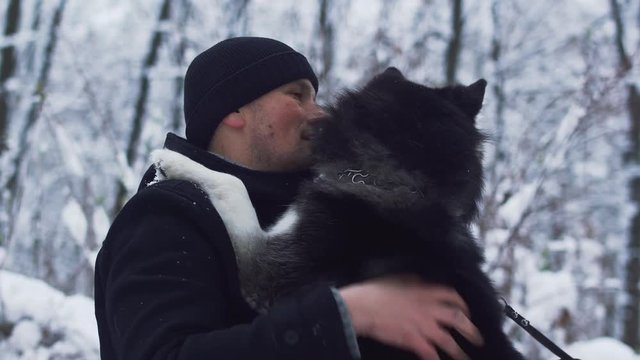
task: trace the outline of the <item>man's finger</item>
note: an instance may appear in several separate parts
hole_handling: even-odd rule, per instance
[[[441,360],[434,346],[429,342],[418,334],[417,334],[415,338],[412,340],[410,346],[406,349],[415,353],[422,360]]]
[[[465,338],[473,344],[477,346],[484,346],[484,340],[479,330],[463,312],[459,309],[451,308],[449,311],[445,311],[441,313],[438,319],[443,326],[454,329],[458,332]]]
[[[453,307],[461,309],[468,317],[470,313],[467,305],[460,295],[456,291],[449,287],[438,285],[425,285],[423,288],[423,294],[428,297]]]
[[[449,332],[443,329],[436,334],[432,334],[432,338],[431,340],[435,346],[449,355],[452,359],[457,360],[469,360],[468,356],[457,343]]]

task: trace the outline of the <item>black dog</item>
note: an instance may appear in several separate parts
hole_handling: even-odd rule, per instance
[[[481,269],[483,255],[470,231],[470,224],[477,214],[483,184],[481,147],[485,137],[475,127],[475,118],[482,106],[486,82],[481,80],[467,87],[459,86],[434,89],[409,81],[396,68],[389,68],[358,91],[345,93],[328,111],[327,120],[315,122],[311,134],[315,163],[313,180],[304,184],[296,201],[274,227],[267,231],[261,230],[243,185],[237,178],[203,168],[195,169],[185,168],[165,155],[155,157],[167,176],[187,178],[200,184],[207,192],[224,221],[237,253],[243,291],[249,302],[257,309],[265,309],[279,296],[313,282],[324,280],[339,286],[390,273],[416,273],[426,280],[451,286],[457,290],[469,307],[472,321],[479,329],[485,340],[483,348],[474,348],[454,331],[454,336],[472,359],[524,359],[513,347],[502,330],[502,309],[490,280]],[[416,359],[414,355],[370,341],[361,340],[362,359]],[[229,198],[229,187],[236,188],[233,199]],[[219,195],[223,186],[227,196]]]

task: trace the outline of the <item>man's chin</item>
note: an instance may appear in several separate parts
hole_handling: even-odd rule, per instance
[[[312,158],[311,153],[310,146],[307,146],[302,149],[300,149],[294,154],[295,156],[290,159],[289,165],[287,171],[299,171],[309,169],[312,165]]]

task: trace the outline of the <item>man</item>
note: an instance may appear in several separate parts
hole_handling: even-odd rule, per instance
[[[422,283],[409,275],[380,278],[338,289],[323,283],[311,284],[277,301],[266,314],[258,314],[249,307],[241,295],[234,249],[218,213],[204,193],[192,183],[178,180],[153,181],[153,171],[148,171],[138,192],[124,207],[113,223],[96,261],[95,302],[103,360],[122,359],[356,359],[360,356],[355,336],[367,337],[412,351],[424,359],[438,359],[437,348],[455,359],[467,358],[447,330],[454,329],[479,346],[483,339],[468,318],[466,305],[452,289]],[[169,133],[165,146],[211,169],[232,174],[244,182],[263,228],[275,222],[295,196],[299,183],[309,176],[310,149],[307,126],[323,114],[315,102],[317,79],[305,57],[284,44],[272,39],[245,37],[225,40],[202,53],[190,65],[185,78],[185,98],[186,140]]]

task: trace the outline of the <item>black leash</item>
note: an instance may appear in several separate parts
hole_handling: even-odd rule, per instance
[[[527,332],[537,341],[548,349],[556,355],[560,357],[560,360],[579,360],[572,357],[565,352],[548,338],[531,325],[529,321],[517,312],[508,304],[504,298],[501,300],[505,303],[504,311],[506,315]]]

